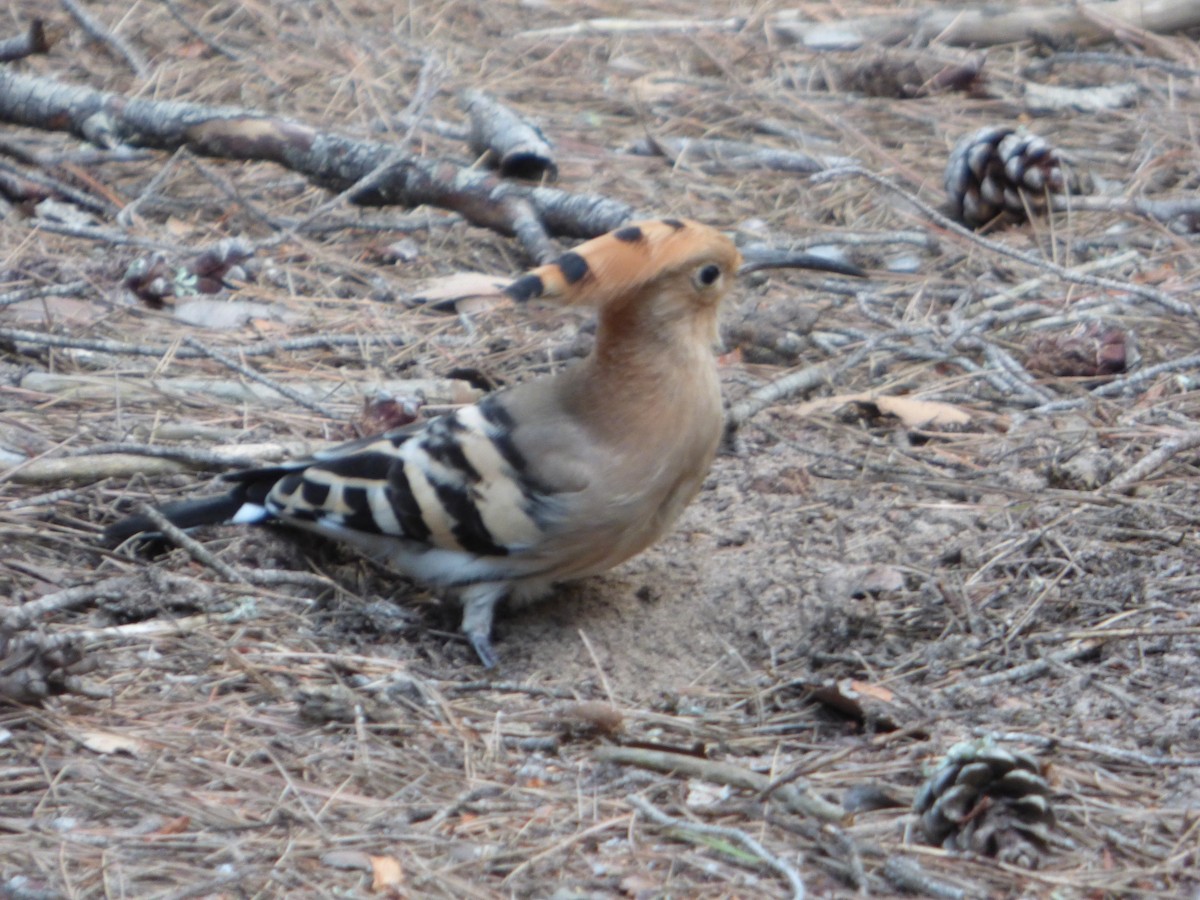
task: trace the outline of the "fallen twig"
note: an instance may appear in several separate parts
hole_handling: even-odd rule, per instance
[[[140,455],[122,453],[83,457],[31,459],[6,470],[0,470],[0,478],[19,484],[59,484],[65,482],[94,482],[110,477],[125,478],[137,475],[154,476],[185,473],[189,470],[185,464],[173,460],[150,458]]]
[[[121,599],[145,583],[139,576],[120,576],[106,579],[92,584],[82,585],[47,594],[37,599],[5,611],[0,610],[0,630],[19,631],[54,612],[81,607],[100,599]]]
[[[471,123],[469,142],[473,152],[487,159],[504,177],[554,181],[557,177],[558,169],[551,146],[539,129],[494,98],[479,90],[469,90],[463,93],[462,103]]]
[[[1078,646],[1040,659],[987,675],[973,678],[969,680],[949,685],[942,689],[946,693],[952,695],[968,690],[975,690],[1012,682],[1024,682],[1043,675],[1055,665],[1076,661],[1095,653],[1100,644],[1093,642],[1086,642]]]
[[[637,795],[629,795],[626,801],[652,820],[659,824],[683,831],[690,831],[703,835],[719,837],[739,843],[772,868],[784,876],[792,890],[792,900],[803,900],[805,893],[803,881],[798,871],[793,866],[771,853],[758,841],[740,829],[687,821],[668,815]]]
[[[904,199],[938,226],[995,253],[1014,259],[1033,267],[1053,274],[1067,282],[1097,287],[1132,295],[1152,302],[1174,314],[1191,319],[1200,318],[1200,309],[1153,288],[1132,282],[1101,277],[1069,268],[980,235],[950,219],[892,180],[860,166],[846,166],[816,174],[811,180],[818,183],[851,176],[864,178]]]
[[[59,0],[62,6],[91,38],[106,45],[128,64],[138,77],[144,79],[149,76],[149,67],[143,56],[125,41],[98,21],[74,0]]]
[[[470,222],[509,235],[519,235],[513,201],[527,202],[546,232],[556,236],[593,237],[620,226],[633,215],[632,207],[609,198],[513,184],[487,173],[407,153],[395,145],[355,139],[322,132],[304,124],[243,109],[134,98],[0,70],[0,121],[49,130],[66,130],[101,146],[129,145],[172,151],[185,146],[198,155],[230,159],[268,160],[303,174],[313,182],[334,192],[345,191],[383,167],[372,188],[353,192],[349,199],[358,205],[432,205],[457,212]]]
[[[195,348],[180,348],[171,343],[151,345],[108,340],[81,338],[4,327],[0,327],[0,340],[44,346],[140,356],[161,357],[171,355],[177,358],[201,358],[209,355]],[[404,346],[407,335],[359,333],[339,335],[318,335],[275,342],[264,342],[239,347],[238,354],[244,356],[255,356],[325,347],[359,346],[376,341],[393,346]]]
[[[328,407],[307,397],[285,384],[280,383],[232,359],[222,352],[206,346],[193,336],[184,337],[184,343],[240,374],[267,387],[303,407],[332,420],[340,420],[342,416]]]
[[[1200,767],[1200,757],[1173,757],[1154,754],[1146,754],[1091,742],[1086,742],[1064,737],[1042,735],[1022,732],[995,732],[982,728],[977,728],[972,731],[979,736],[986,735],[998,741],[1007,741],[1033,744],[1045,748],[1058,746],[1106,757],[1117,760],[1136,763],[1152,768],[1165,767]]]
[[[1200,429],[1187,431],[1167,441],[1124,471],[1116,475],[1107,485],[1108,490],[1125,491],[1148,476],[1180,453],[1200,446]]]
[[[682,754],[642,748],[602,746],[595,750],[597,760],[623,765],[632,765],[661,772],[676,773],[734,787],[761,792],[771,785],[771,779],[767,776],[733,764],[716,762]],[[809,792],[807,786],[793,783],[780,786],[771,795],[793,812],[831,822],[842,822],[845,813],[839,806],[832,804]]]
[[[964,900],[969,894],[963,889],[936,878],[925,872],[917,861],[906,857],[894,855],[888,857],[884,865],[884,875],[894,886],[906,891],[949,900]]]
[[[32,55],[48,53],[50,46],[42,19],[34,19],[24,34],[11,38],[0,40],[0,63],[6,63],[25,58]]]
[[[210,568],[228,582],[245,584],[249,582],[245,575],[232,566],[218,559],[199,542],[192,538],[166,518],[160,511],[146,503],[139,503],[136,508],[137,512],[153,523],[158,532],[163,536],[187,552],[194,560]]]
[[[801,43],[816,49],[849,49],[876,42],[888,45],[922,46],[935,39],[941,44],[982,47],[1034,39],[1053,44],[1081,42],[1111,35],[1113,30],[1088,13],[1091,9],[1117,25],[1122,23],[1152,32],[1169,33],[1200,25],[1200,8],[1191,0],[1109,0],[1100,2],[1043,7],[1029,7],[1007,12],[986,7],[937,9],[826,22],[811,21],[808,10],[787,10],[770,16],[765,24],[771,38],[786,43]]]
[[[21,389],[77,401],[141,401],[166,398],[189,401],[199,397],[235,404],[251,404],[257,407],[269,408],[281,406],[280,393],[273,388],[231,379],[139,376],[59,375],[54,373],[32,372],[20,380]],[[311,402],[324,401],[350,404],[361,409],[363,398],[381,395],[400,397],[422,397],[427,405],[456,405],[473,402],[483,393],[462,379],[399,379],[380,382],[317,379],[285,383],[291,392]]]
[[[633,19],[606,17],[598,17],[567,25],[519,32],[515,38],[534,38],[658,32],[665,33],[693,32],[711,30],[739,32],[745,25],[745,18],[731,18],[715,20],[691,19]]]

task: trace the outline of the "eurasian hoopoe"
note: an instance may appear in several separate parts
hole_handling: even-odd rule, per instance
[[[463,604],[462,628],[485,667],[498,662],[490,641],[495,605],[506,596],[523,603],[542,595],[556,582],[602,572],[641,552],[662,537],[699,490],[722,438],[723,412],[715,356],[718,305],[737,275],[743,258],[728,237],[695,221],[665,219],[631,224],[586,243],[514,281],[503,292],[515,302],[541,299],[598,309],[595,349],[585,360],[563,372],[503,390],[445,416],[347,444],[293,463],[225,474],[234,487],[228,494],[171,504],[161,511],[179,527],[277,520],[349,542]],[[799,266],[851,273],[848,267],[805,256],[771,258],[742,267]],[[105,536],[115,543],[154,527],[146,518],[134,516],[110,526]]]

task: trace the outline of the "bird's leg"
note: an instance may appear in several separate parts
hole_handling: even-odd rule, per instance
[[[484,667],[490,669],[495,668],[499,660],[491,644],[491,635],[495,607],[507,592],[508,586],[504,583],[482,583],[465,587],[460,594],[463,611],[461,629],[468,639]]]

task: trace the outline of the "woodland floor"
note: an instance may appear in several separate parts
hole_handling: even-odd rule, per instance
[[[193,496],[219,471],[200,452],[303,452],[305,444],[353,437],[373,384],[425,378],[426,411],[567,365],[589,346],[585,317],[487,304],[457,316],[407,301],[427,278],[468,270],[511,278],[530,263],[514,241],[435,208],[358,210],[278,165],[153,152],[105,160],[71,135],[0,126],[4,171],[50,175],[97,202],[0,210],[0,293],[76,284],[0,308],[0,545],[0,613],[79,589],[28,624],[43,640],[69,634],[85,665],[41,706],[0,705],[0,897],[404,896],[439,897],[784,897],[794,892],[768,855],[800,872],[810,896],[1200,896],[1200,424],[1200,248],[1187,220],[1161,222],[1113,209],[1059,213],[972,239],[862,176],[828,178],[628,152],[645,138],[728,138],[857,162],[938,207],[946,157],[958,138],[985,125],[1022,123],[1070,155],[1105,198],[1194,196],[1200,184],[1200,35],[1136,32],[1077,46],[1003,45],[987,49],[981,90],[908,98],[868,96],[854,72],[880,50],[821,53],[765,37],[766,4],[708,4],[706,14],[746,16],[741,28],[528,34],[594,17],[695,18],[694,3],[650,3],[90,2],[85,8],[147,60],[145,79],[56,6],[15,0],[0,17],[6,35],[47,14],[59,37],[49,54],[10,64],[25,73],[137,96],[239,106],[469,164],[457,92],[481,87],[537,122],[559,151],[558,189],[616,197],[646,215],[690,216],[754,239],[829,246],[873,273],[865,283],[801,273],[746,279],[727,305],[723,378],[731,404],[791,370],[829,363],[814,387],[749,416],[671,537],[611,574],[564,587],[552,602],[499,617],[500,673],[485,673],[431,597],[352,552],[273,530],[208,529],[195,535],[220,565],[299,573],[292,583],[237,583],[180,548],[156,557],[100,546],[99,529],[136,503]],[[1051,845],[1007,861],[923,845],[908,807],[917,788],[954,744],[987,738],[1038,757],[1058,820]],[[253,280],[213,296],[152,309],[121,285],[129,263],[157,252],[174,266],[228,236],[254,244]],[[603,758],[612,747],[659,750],[799,783],[852,816],[824,823],[708,773],[660,772]],[[1061,375],[1044,358],[1100,329],[1124,343],[1129,371],[1103,378]],[[195,379],[246,381],[210,351],[283,385],[325,384],[328,419],[265,387],[255,400],[228,400]],[[1030,84],[1130,86],[1128,104],[1100,111],[1033,109]],[[970,418],[954,427],[907,425],[856,394],[942,401]],[[681,820],[741,830],[762,846],[653,823],[630,796]],[[1072,283],[1036,261],[1094,269],[1117,286]],[[115,454],[113,444],[186,448],[192,461]],[[807,9],[825,20],[881,11],[855,1]],[[955,62],[985,55],[936,44],[912,57]],[[254,354],[254,347],[310,336],[311,346]],[[1181,436],[1157,466],[1131,467]],[[1174,300],[1174,309],[1133,292],[1143,286]],[[0,658],[0,676],[34,662]]]

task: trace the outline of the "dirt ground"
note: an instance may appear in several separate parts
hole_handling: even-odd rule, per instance
[[[491,897],[755,897],[813,896],[1050,897],[1200,897],[1200,426],[1197,214],[1142,216],[1128,200],[1194,198],[1200,183],[1200,31],[1156,35],[1127,27],[1093,40],[826,52],[788,43],[768,28],[776,4],[709,4],[703,26],[690,3],[91,2],[85,10],[141,60],[145,74],[60,8],[16,0],[0,18],[8,35],[44,14],[57,40],[48,54],[5,65],[14,71],[139,97],[241,107],[471,166],[458,92],[481,87],[539,125],[558,151],[558,189],[619,199],[641,214],[695,217],[754,241],[822,247],[870,270],[864,281],[799,272],[746,278],[725,309],[723,384],[733,409],[791,371],[815,374],[810,384],[745,414],[698,497],[666,541],[609,574],[562,587],[551,602],[501,615],[495,635],[502,669],[486,673],[431,596],[349,550],[275,530],[198,530],[202,553],[103,548],[99,531],[123,510],[199,494],[222,467],[216,457],[279,458],[378,423],[362,402],[379,384],[412,381],[428,412],[570,364],[591,342],[586,316],[481,303],[451,314],[413,300],[428,279],[466,270],[511,278],[531,263],[517,242],[436,207],[360,209],[278,165],[151,151],[106,156],[66,133],[0,126],[0,171],[74,189],[40,204],[4,200],[0,222],[0,626],[0,684],[46,683],[43,702],[0,705],[0,898],[332,896]],[[908,200],[943,205],[942,171],[957,139],[987,125],[1020,125],[1048,139],[1092,184],[1077,208],[971,236]],[[977,804],[970,817],[1003,825],[992,848],[945,849],[923,840],[910,806],[924,779],[961,742],[1033,754],[1055,818],[1045,841],[1008,822],[1002,796]],[[148,303],[122,284],[129,265],[158,253],[169,268],[232,236],[255,248],[243,275],[220,293]],[[678,151],[678,138],[741,140],[883,175],[905,193],[845,170],[827,178]],[[969,90],[927,91],[932,71],[987,60]],[[855,2],[804,7],[828,23],[883,10]],[[941,402],[933,422],[901,404],[893,415],[879,398]],[[912,64],[925,80],[890,89],[878,73]],[[327,416],[251,379],[310,392]],[[1044,87],[1080,89],[1070,104],[1049,110]],[[569,29],[597,16],[658,25]],[[1119,348],[1120,367],[1096,372],[1099,345]],[[803,813],[792,796],[826,801]]]

